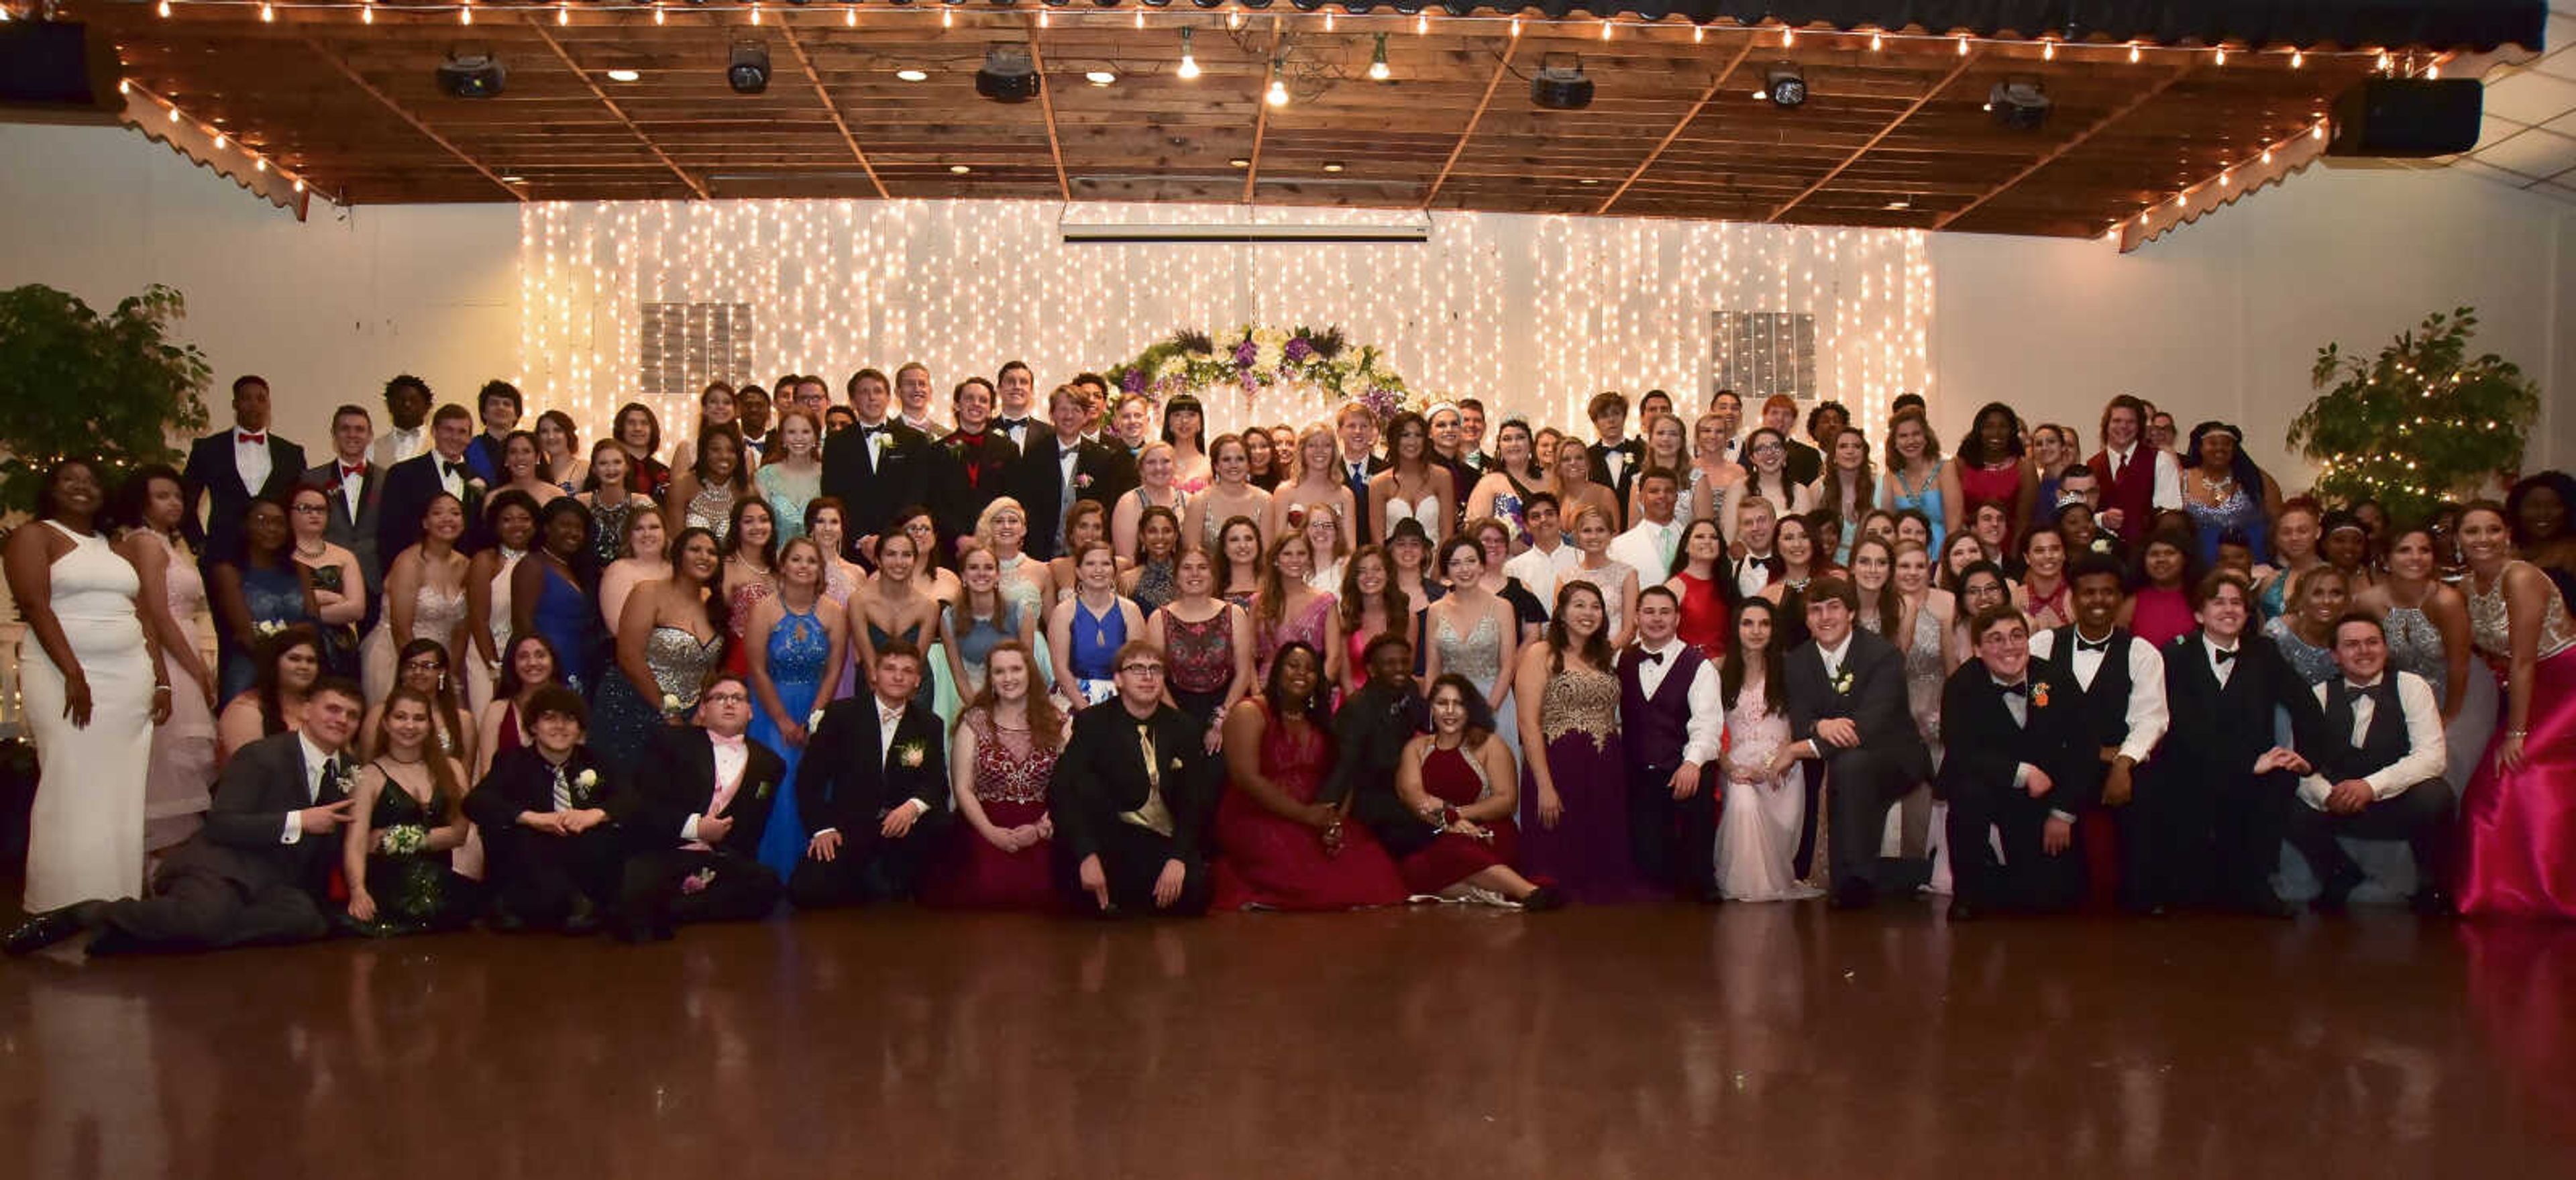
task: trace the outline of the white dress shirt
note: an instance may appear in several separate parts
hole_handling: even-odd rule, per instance
[[[2215,680],[2223,688],[2227,685],[2236,663],[2241,661],[2244,641],[2241,635],[2235,643],[2224,644],[2203,632],[2200,636],[2202,651]],[[2236,658],[2222,661],[2218,657],[2221,652],[2234,653]]]
[[[298,733],[298,740],[302,748],[307,791],[306,806],[314,805],[320,797],[324,770],[332,755],[324,752],[310,738]],[[285,816],[281,838],[282,843],[291,845],[299,842],[303,834],[300,811],[289,811]]]
[[[2157,510],[2182,509],[2183,503],[2179,461],[2172,453],[2148,448],[2140,440],[2124,450],[2105,447],[2103,454],[2113,463],[2114,473],[2106,473],[2106,481],[2125,471],[2129,463],[2136,460],[2141,449],[2148,450],[2147,459],[2155,464],[2151,506]]]
[[[1638,524],[1614,537],[1607,548],[1607,556],[1639,571],[1641,587],[1661,584],[1670,578],[1675,550],[1686,527],[1679,519],[1657,524],[1650,520],[1641,520]]]
[[[1758,596],[1762,590],[1770,584],[1770,571],[1758,563],[1769,560],[1773,554],[1748,554],[1736,562],[1734,575],[1740,596],[1747,597]]]
[[[462,455],[453,458],[433,453],[432,457],[437,469],[442,488],[446,493],[460,500],[464,499],[471,473]]]
[[[901,703],[890,705],[872,693],[869,699],[878,714],[879,726],[880,762],[881,768],[890,762],[895,740],[894,736],[906,707]],[[929,808],[916,798],[905,800],[904,804],[913,807],[916,816],[925,813]],[[818,836],[826,832],[836,832],[838,828],[822,828],[813,833]]]
[[[385,468],[427,452],[431,448],[426,426],[407,429],[393,429],[377,437],[370,446],[369,457],[378,467]]]
[[[1518,579],[1526,590],[1537,597],[1544,611],[1552,617],[1558,589],[1564,576],[1579,567],[1582,557],[1580,548],[1561,539],[1552,551],[1534,545],[1507,560],[1504,566],[1506,576]]]
[[[2442,776],[2447,771],[2447,747],[2439,706],[2430,684],[2413,672],[2389,671],[2382,675],[2396,677],[2397,696],[2404,715],[2410,750],[2392,764],[2362,777],[2378,802],[2390,799],[2419,783]],[[2353,701],[2353,725],[2349,738],[2356,748],[2364,742],[2375,715],[2376,700],[2369,696],[2357,695]],[[2321,811],[2335,784],[2315,773],[2301,778],[2297,791],[2306,805]],[[2313,691],[2321,704],[2328,702],[2331,681],[2315,686]],[[2379,684],[2378,677],[2366,685],[2351,685],[2363,689]]]
[[[2150,644],[2132,635],[2125,654],[2131,683],[2125,713],[2130,727],[2118,751],[2135,765],[2145,763],[2170,726],[2162,658]],[[2089,692],[2107,653],[2082,650],[2082,634],[2078,630],[2078,650],[2070,661],[2062,661]],[[2050,629],[2031,634],[2029,647],[2034,658],[2051,659],[2057,631]]]
[[[1706,766],[1715,762],[1724,750],[1724,708],[1719,677],[1714,661],[1701,660],[1687,689],[1688,715],[1682,760],[1695,766]],[[1660,688],[1686,646],[1675,637],[1659,648],[1649,647],[1641,639],[1636,647],[1647,656],[1661,656],[1659,660],[1639,660],[1637,666],[1640,687],[1644,695],[1651,698]]]
[[[733,794],[739,790],[748,762],[748,746],[711,741],[713,760],[714,801],[729,803]],[[693,813],[685,820],[680,833],[681,839],[690,843],[699,851],[708,851],[707,847],[699,842],[698,829],[703,814]],[[720,813],[725,808],[712,803]]]
[[[254,496],[259,495],[273,472],[274,461],[268,446],[268,435],[265,430],[256,433],[257,442],[244,442],[244,429],[236,425],[232,431],[235,465],[244,487]]]
[[[1827,648],[1819,641],[1818,646],[1828,681],[1837,678],[1844,669],[1844,664],[1853,641],[1853,633],[1847,633],[1845,638],[1838,646]]]

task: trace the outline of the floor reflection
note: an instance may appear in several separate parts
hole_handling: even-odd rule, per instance
[[[1715,1166],[1788,1176],[1931,1176],[2046,1166],[2120,1175],[2526,1174],[2576,1163],[2576,931],[2532,926],[2425,926],[2397,913],[2340,922],[1994,923],[1950,932],[1923,914],[1831,915],[1814,906],[1728,906],[1522,916],[1467,909],[1111,925],[881,913],[704,931],[652,948],[478,936],[87,964],[42,959],[0,967],[0,1160],[19,1174],[46,1178],[359,1174],[464,1180],[543,1175],[750,1177],[814,1171],[915,1176],[1663,1176]]]

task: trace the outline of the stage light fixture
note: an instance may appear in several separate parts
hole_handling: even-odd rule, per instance
[[[2012,130],[2034,131],[2045,125],[2053,105],[2040,81],[2035,77],[2017,76],[1998,83],[1991,89],[1985,108],[1998,125]]]
[[[1391,75],[1386,55],[1387,35],[1379,32],[1375,38],[1375,44],[1371,63],[1367,69],[1367,75],[1371,80],[1386,81]]]
[[[436,68],[436,80],[440,90],[451,97],[462,99],[488,99],[502,94],[506,87],[506,69],[498,58],[486,53],[453,54]]]
[[[1036,97],[1042,85],[1026,44],[999,44],[989,47],[985,61],[976,74],[976,89],[980,96],[1002,103],[1021,103]]]
[[[1584,74],[1578,55],[1569,53],[1550,53],[1543,56],[1541,69],[1532,77],[1531,100],[1538,107],[1554,110],[1580,110],[1589,106],[1594,96],[1594,83]]]
[[[1809,90],[1801,68],[1795,64],[1783,62],[1773,66],[1767,71],[1765,90],[1768,98],[1774,105],[1784,109],[1800,108],[1808,99]]]
[[[751,95],[763,93],[769,84],[771,73],[770,55],[764,41],[746,39],[735,42],[731,48],[726,77],[730,89],[739,94]]]

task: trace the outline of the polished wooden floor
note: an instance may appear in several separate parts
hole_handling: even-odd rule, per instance
[[[656,947],[483,934],[86,964],[65,954],[0,964],[0,1176],[85,1177],[540,1177],[1413,1178],[1770,1176],[2535,1177],[2576,1175],[2576,928],[2425,923],[2393,911],[2344,920],[1997,921],[1949,929],[1914,905],[1849,916],[1808,904],[1510,914],[1450,907],[1330,916],[1236,915],[1190,924],[1106,924],[883,911],[692,931]]]

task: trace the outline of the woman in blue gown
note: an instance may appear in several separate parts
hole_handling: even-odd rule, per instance
[[[315,623],[317,612],[308,576],[292,556],[292,539],[283,502],[258,498],[245,511],[241,551],[215,564],[211,581],[212,603],[219,627],[219,700],[228,700],[250,689],[255,678],[262,638],[280,634],[293,625]]]
[[[811,720],[824,707],[836,687],[827,672],[841,667],[847,646],[846,616],[823,597],[824,556],[811,537],[788,540],[778,559],[779,590],[753,606],[747,630],[746,660],[756,706],[748,735],[775,751],[783,760],[786,789],[779,791],[756,855],[783,878],[792,874],[806,851],[808,835],[792,789]]]
[[[596,572],[590,568],[589,536],[592,524],[589,510],[571,496],[550,501],[542,511],[538,534],[528,561],[523,559],[512,571],[512,634],[541,634],[556,648],[562,680],[587,699],[596,690],[603,646],[599,610],[595,602]]]

